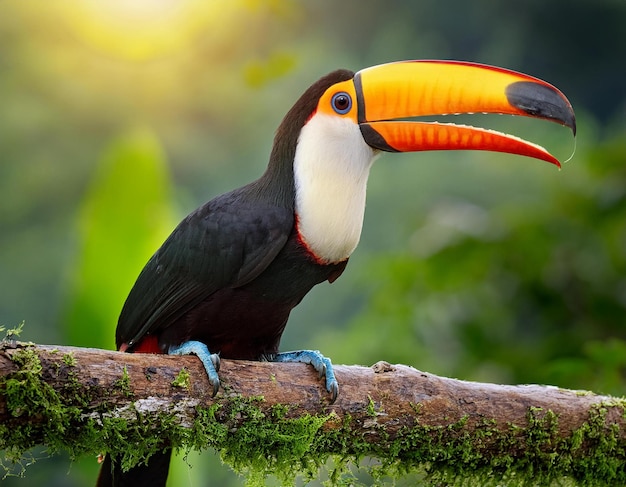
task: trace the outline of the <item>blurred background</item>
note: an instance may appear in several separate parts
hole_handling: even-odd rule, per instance
[[[282,349],[318,348],[337,363],[370,365],[380,359],[462,379],[512,383],[542,383],[619,395],[625,394],[626,340],[626,4],[621,0],[530,0],[515,2],[480,0],[365,1],[361,0],[150,0],[66,1],[4,0],[0,6],[0,324],[10,328],[25,320],[22,339],[40,343],[112,348],[118,312],[141,267],[182,217],[208,199],[257,178],[265,168],[275,128],[296,99],[318,77],[338,67],[354,69],[401,59],[430,58],[471,60],[519,70],[551,82],[565,92],[576,109],[579,134],[575,143],[567,129],[546,122],[499,117],[474,118],[474,123],[510,132],[541,144],[563,160],[576,153],[560,170],[533,159],[490,153],[423,153],[380,157],[371,174],[363,239],[340,281],[316,287],[293,314],[282,342]],[[91,486],[99,469],[94,458],[72,459],[37,449],[25,460],[26,478],[15,478],[22,466],[11,466],[3,486]],[[173,463],[170,486],[239,486],[245,481],[222,466],[216,452],[204,452]]]

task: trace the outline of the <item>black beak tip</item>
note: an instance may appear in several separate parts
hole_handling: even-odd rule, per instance
[[[570,128],[575,136],[576,134],[576,123],[574,111],[567,99],[559,92],[550,86],[530,81],[519,81],[508,85],[506,89],[506,97],[511,105],[527,113],[531,116],[552,120],[562,124]]]

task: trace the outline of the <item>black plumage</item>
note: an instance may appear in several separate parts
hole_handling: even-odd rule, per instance
[[[299,237],[296,227],[293,163],[299,131],[315,110],[319,98],[329,86],[352,77],[353,72],[342,70],[329,74],[310,87],[286,115],[277,132],[268,168],[261,178],[245,186],[213,199],[186,217],[149,261],[139,276],[126,301],[120,316],[116,333],[117,347],[124,345],[131,351],[139,346],[146,336],[155,336],[162,351],[188,340],[197,340],[206,344],[209,350],[226,358],[255,359],[277,352],[280,338],[290,312],[313,286],[326,280],[334,281],[345,268],[346,261],[323,265],[308,250]]]

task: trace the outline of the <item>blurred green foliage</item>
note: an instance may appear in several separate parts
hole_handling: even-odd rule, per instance
[[[340,281],[315,288],[293,314],[283,340],[283,349],[318,348],[340,363],[402,362],[437,373],[468,379],[516,383],[543,383],[624,395],[626,365],[626,90],[622,89],[626,71],[626,3],[612,0],[528,0],[524,2],[440,0],[378,2],[317,0],[138,2],[90,2],[6,0],[0,7],[0,323],[10,327],[25,320],[24,340],[112,348],[117,314],[136,274],[178,220],[209,198],[256,178],[265,167],[275,127],[300,93],[318,77],[339,66],[354,69],[402,58],[455,58],[495,64],[527,72],[554,83],[570,97],[579,115],[579,139],[575,157],[559,172],[543,163],[504,155],[477,153],[386,155],[375,166],[371,176],[366,220],[361,244]],[[37,449],[25,479],[7,478],[2,485],[90,485],[98,467],[92,458],[73,464]],[[174,463],[171,485],[240,485],[210,451],[192,460]],[[564,160],[572,150],[568,132],[534,121],[524,125],[502,117],[489,120],[490,126],[542,143]]]
[[[105,151],[93,183],[84,196],[78,219],[78,229],[80,240],[79,256],[74,264],[75,274],[69,293],[68,311],[63,320],[69,342],[78,346],[88,346],[115,348],[114,336],[117,317],[127,295],[143,265],[169,233],[174,225],[170,204],[170,184],[163,153],[158,140],[147,130],[135,129],[114,143]]]

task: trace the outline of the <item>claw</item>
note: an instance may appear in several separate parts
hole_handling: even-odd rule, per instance
[[[213,388],[212,397],[216,395],[219,389],[220,383],[218,372],[220,365],[220,359],[218,354],[211,354],[207,347],[204,343],[197,341],[189,341],[177,346],[170,346],[167,354],[176,355],[187,355],[194,354],[199,357],[203,364],[208,376],[209,381]]]
[[[326,367],[327,366],[323,365],[322,366],[318,372],[318,378],[321,379],[326,376]]]
[[[331,396],[330,400],[330,404],[334,404],[337,398],[339,390],[337,381],[335,381],[330,385],[327,384],[327,389]]]
[[[221,358],[220,360],[219,354],[211,354],[210,356],[211,360],[216,372],[219,372],[221,363]]]
[[[334,403],[338,395],[339,388],[330,359],[322,355],[319,351],[311,350],[303,350],[299,351],[279,353],[270,359],[275,362],[296,362],[305,363],[313,366],[318,373],[320,378],[326,377],[326,389],[330,394],[330,404]]]

